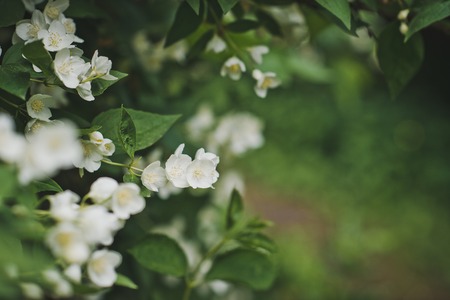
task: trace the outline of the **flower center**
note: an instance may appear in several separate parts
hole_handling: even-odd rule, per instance
[[[72,238],[72,234],[67,232],[62,232],[64,233],[59,233],[56,238],[56,239],[58,243],[61,247],[67,247],[71,244]]]
[[[52,32],[49,37],[49,42],[50,46],[57,47],[62,40],[61,36],[59,34]]]
[[[103,258],[99,258],[91,262],[91,265],[95,273],[104,273],[106,268],[107,268],[107,263],[105,259]]]
[[[264,89],[268,89],[270,86],[271,88],[271,86],[273,82],[272,78],[268,77],[265,77],[261,85],[261,88]]]
[[[51,6],[50,5],[46,11],[47,16],[52,19],[54,19],[58,18],[58,17],[60,13],[58,8]]]
[[[28,27],[28,33],[27,31],[28,36],[30,36],[32,38],[36,38],[39,30],[41,29],[36,25],[30,24]]]
[[[122,190],[118,192],[117,197],[118,201],[121,206],[125,206],[131,202],[132,197],[131,193],[127,190]]]
[[[38,113],[42,111],[45,106],[44,105],[43,101],[38,99],[34,100],[31,104],[31,107],[34,112]]]
[[[240,68],[239,64],[231,64],[233,65],[229,66],[229,71],[232,73],[239,73],[241,69]]]
[[[201,178],[202,176],[203,178],[203,173],[200,169],[196,169],[193,173],[193,176],[197,179]]]

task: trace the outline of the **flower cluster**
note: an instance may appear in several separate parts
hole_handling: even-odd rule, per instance
[[[168,185],[178,188],[185,188],[190,187],[195,188],[212,188],[212,186],[217,180],[220,174],[215,170],[219,162],[219,157],[213,153],[207,152],[202,148],[197,151],[194,160],[188,155],[182,153],[185,145],[181,144],[165,163],[165,170],[161,165],[160,161],[153,162],[144,169],[141,176],[142,184],[151,191],[158,192],[160,188],[168,189]]]
[[[80,197],[69,190],[64,191],[48,197],[50,204],[49,214],[56,223],[49,230],[46,237],[46,243],[55,257],[62,261],[64,268],[64,274],[71,282],[81,283],[82,268],[86,269],[88,277],[92,283],[99,287],[108,287],[113,285],[117,277],[115,269],[122,261],[120,253],[103,248],[112,244],[116,232],[123,227],[124,223],[129,217],[142,211],[145,207],[145,200],[140,194],[140,189],[135,183],[119,183],[110,177],[100,177],[91,185],[90,192],[84,197],[80,206]],[[89,198],[93,204],[87,205],[86,202]]]
[[[253,69],[252,75],[256,82],[254,89],[257,96],[264,98],[266,97],[268,88],[277,88],[282,82],[277,78],[275,73],[271,72],[263,72],[258,69]],[[235,56],[233,56],[225,61],[221,69],[220,74],[224,77],[228,75],[232,80],[239,80],[244,72],[246,71],[246,67],[243,61]],[[258,46],[250,47],[247,50],[254,63],[261,64],[263,55],[268,53],[269,51],[268,47],[259,44]],[[215,36],[207,46],[215,52],[217,52],[222,49],[224,42],[219,37]]]
[[[220,149],[226,153],[239,156],[252,149],[260,148],[264,143],[264,137],[262,133],[263,127],[262,121],[252,114],[244,112],[236,113],[229,113],[223,116],[215,123],[214,116],[210,108],[206,106],[202,106],[194,116],[187,121],[187,130],[191,139],[198,142],[206,141],[208,148],[216,152]]]
[[[101,165],[101,160],[106,156],[111,156],[115,151],[115,146],[111,139],[105,138],[103,137],[102,133],[98,131],[95,131],[89,134],[89,140],[82,140],[83,158],[79,161],[74,163],[75,166],[79,168],[83,168],[89,172],[93,172],[99,169]]]
[[[69,0],[49,0],[43,11],[37,10],[33,10],[31,19],[22,20],[17,23],[13,42],[23,41],[26,44],[39,40],[41,40],[45,49],[50,52],[55,52],[53,67],[56,75],[61,81],[64,86],[71,89],[76,89],[80,97],[87,101],[91,101],[95,99],[92,93],[91,81],[100,78],[104,80],[117,80],[117,78],[109,73],[111,69],[112,63],[107,57],[98,55],[98,49],[94,54],[90,62],[85,62],[82,56],[83,52],[81,49],[75,47],[74,43],[81,43],[84,41],[76,36],[76,25],[73,19],[65,17],[63,13],[69,6]],[[36,66],[33,66],[36,71],[41,72]],[[34,5],[29,4],[29,7],[34,7]]]

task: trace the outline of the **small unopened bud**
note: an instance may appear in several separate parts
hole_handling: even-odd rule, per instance
[[[402,22],[399,29],[402,34],[405,35],[406,35],[406,32],[407,34],[409,28],[407,24],[404,22]]]
[[[403,21],[407,20],[407,18],[409,14],[410,10],[408,9],[404,9],[399,12],[397,16],[398,20]]]

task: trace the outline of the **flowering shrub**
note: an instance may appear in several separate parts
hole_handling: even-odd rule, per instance
[[[303,16],[294,5],[283,10],[283,6],[297,3],[318,12],[353,35],[359,26],[371,33],[377,28],[363,19],[362,10],[376,12],[391,23],[379,34],[377,56],[392,94],[396,96],[415,74],[423,56],[423,44],[418,31],[449,16],[448,2],[432,1],[427,5],[408,0],[394,5],[387,1],[284,1],[188,0],[174,6],[168,2],[171,24],[163,38],[154,39],[156,29],[147,28],[140,21],[139,4],[113,1],[25,0],[9,0],[0,3],[0,25],[8,41],[1,47],[0,86],[0,203],[2,248],[0,252],[0,298],[61,298],[102,295],[110,289],[128,295],[135,289],[142,295],[153,289],[155,298],[167,297],[189,299],[192,293],[201,298],[224,297],[239,283],[257,290],[270,288],[277,274],[274,260],[275,244],[261,231],[271,223],[245,215],[241,195],[245,188],[243,175],[231,167],[234,160],[264,145],[263,121],[250,112],[233,111],[217,116],[206,102],[195,115],[186,120],[184,138],[172,136],[169,130],[180,117],[164,104],[155,105],[162,114],[148,113],[142,95],[111,93],[125,77],[130,76],[127,88],[146,84],[158,91],[161,77],[155,76],[169,60],[186,64],[203,53],[221,62],[215,73],[237,86],[248,79],[253,80],[252,95],[264,99],[283,84],[278,75],[264,64],[272,37],[283,37],[286,23],[301,23]],[[130,52],[146,76],[123,73],[132,68],[125,62],[117,63],[105,56],[111,43],[117,46],[117,52]],[[109,19],[112,29],[96,32],[97,39],[92,39],[88,30]],[[124,16],[132,25],[123,27],[114,19]],[[120,34],[111,36],[122,28],[130,43],[122,43]],[[251,37],[246,34],[261,29],[263,33]],[[169,90],[178,88],[176,79]],[[164,144],[160,139],[164,136],[170,136]],[[126,31],[133,26],[132,36]],[[79,33],[80,23],[85,32]]]

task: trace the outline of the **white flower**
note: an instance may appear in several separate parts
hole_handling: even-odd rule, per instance
[[[71,265],[64,269],[64,275],[73,282],[78,283],[80,283],[82,274],[81,271],[81,266],[78,264],[71,264]]]
[[[170,156],[165,165],[166,169],[166,175],[168,180],[172,182],[175,187],[184,188],[188,187],[189,185],[186,178],[186,170],[188,166],[192,161],[191,157],[182,153],[184,148],[184,144],[182,144],[176,149],[175,153]]]
[[[100,78],[104,79],[105,80],[117,80],[118,78],[109,74],[110,71],[112,66],[112,62],[105,56],[98,56],[98,50],[96,50],[92,58],[91,63],[91,72],[89,77]]]
[[[166,200],[167,199],[172,195],[175,195],[181,193],[182,189],[174,186],[170,181],[167,181],[165,185],[159,188],[158,194],[159,198]]]
[[[206,151],[202,148],[201,148],[197,150],[195,157],[196,160],[209,160],[213,162],[214,166],[217,166],[220,160],[218,156],[216,154],[209,152],[204,152]]]
[[[189,119],[186,123],[186,127],[189,135],[192,140],[196,141],[200,141],[203,135],[207,130],[211,128],[214,122],[214,116],[211,108],[203,104],[198,110],[194,116]]]
[[[225,50],[226,48],[226,44],[224,40],[218,36],[219,35],[214,34],[213,38],[209,41],[206,47],[206,51],[212,51],[215,53],[219,53]]]
[[[26,145],[26,141],[24,137],[15,133],[14,128],[14,123],[13,119],[8,115],[0,112],[0,159],[9,163],[19,162],[23,157],[25,150]]]
[[[15,32],[20,39],[24,40],[26,44],[30,43],[39,39],[38,32],[42,30],[47,30],[48,26],[45,21],[44,16],[39,10],[35,10],[32,14],[31,20],[27,19],[21,21],[17,23]]]
[[[254,79],[256,79],[257,82],[254,88],[255,91],[258,96],[262,98],[265,98],[267,94],[267,89],[271,88],[275,88],[279,86],[281,84],[280,80],[276,78],[276,74],[272,72],[266,72],[264,73],[257,69],[254,69],[252,75]]]
[[[75,35],[76,31],[76,25],[72,18],[65,18],[64,14],[60,14],[59,18],[58,19],[64,26],[67,34],[72,35],[73,37],[74,42],[79,43],[85,42],[83,40]]]
[[[158,192],[158,189],[166,184],[167,180],[165,170],[160,165],[160,161],[155,161],[149,165],[143,170],[141,178],[142,184],[148,189],[152,191]]]
[[[224,201],[229,199],[233,191],[233,190],[237,190],[242,195],[245,191],[245,183],[243,178],[241,174],[235,171],[228,171],[225,173],[220,175],[222,179],[218,183],[214,191],[213,198],[213,202],[219,206],[223,207],[228,204]]]
[[[261,45],[260,46],[256,46],[248,48],[247,49],[249,52],[252,58],[257,64],[261,64],[262,62],[262,57],[263,55],[268,53],[269,52],[269,48],[267,46]]]
[[[98,205],[89,205],[91,206],[84,207],[80,209],[79,215],[76,221],[76,225],[80,228],[86,242],[91,245],[95,245],[99,243],[103,245],[110,245],[113,241],[113,236],[117,230],[119,230],[123,225],[114,214],[110,213],[104,206]]]
[[[402,21],[406,21],[410,12],[410,10],[408,9],[404,9],[400,11],[399,12],[397,16],[398,20]]]
[[[220,146],[226,146],[232,154],[240,155],[251,149],[255,149],[261,147],[264,142],[264,138],[262,134],[263,124],[258,118],[248,113],[242,113],[230,114],[223,117],[220,121],[212,136],[210,148],[214,148],[216,143]]]
[[[57,52],[55,56],[54,65],[54,69],[57,76],[63,83],[66,87],[71,88],[76,88],[80,83],[80,75],[85,73],[89,69],[90,65],[89,63],[85,63],[83,59],[76,55],[72,56],[70,49],[64,49]]]
[[[44,9],[44,13],[46,21],[49,23],[59,18],[60,14],[64,12],[69,6],[69,0],[50,0],[47,4]]]
[[[95,180],[91,186],[90,191],[88,195],[95,203],[99,204],[104,202],[111,197],[114,192],[118,187],[119,185],[117,181],[111,178],[107,177],[100,177],[96,181]]]
[[[66,30],[63,24],[59,21],[55,20],[49,26],[48,30],[42,29],[38,32],[38,39],[42,39],[45,49],[51,52],[55,52],[67,48],[72,48],[75,46],[71,45],[74,41],[74,36],[66,33]]]
[[[73,289],[70,283],[62,277],[62,275],[56,270],[52,269],[48,269],[43,272],[43,277],[46,281],[52,285],[53,291],[53,296],[57,297],[58,298],[65,298],[69,297],[73,295]]]
[[[114,214],[120,219],[128,219],[131,215],[136,214],[142,211],[145,207],[145,202],[144,198],[140,194],[140,188],[136,184],[132,183],[121,183],[113,194],[111,202],[111,208]]]
[[[234,56],[230,58],[223,64],[220,73],[223,77],[227,75],[233,80],[238,80],[241,78],[242,72],[246,72],[246,68],[243,62],[238,58]]]
[[[112,251],[103,249],[93,252],[93,253],[87,265],[87,272],[90,279],[94,284],[100,287],[108,287],[113,285],[117,278],[117,275],[114,269],[121,264],[122,258],[119,252]]]
[[[111,156],[115,151],[115,146],[111,139],[109,139],[105,138],[101,144],[97,145],[98,149],[102,155],[107,156]]]
[[[83,155],[82,159],[73,161],[74,166],[78,168],[83,168],[87,170],[87,171],[91,173],[99,169],[101,165],[101,160],[103,159],[103,155],[99,152],[97,145],[89,141],[82,140],[81,143],[83,151]]]
[[[34,95],[35,94],[42,94],[49,95],[52,97],[49,99],[49,103],[50,102],[48,106],[52,108],[60,108],[67,105],[69,100],[68,99],[66,95],[66,91],[62,88],[58,86],[52,85],[47,86],[43,84],[37,83],[32,82],[31,85],[30,90],[30,94]]]
[[[90,251],[88,244],[86,242],[80,229],[73,224],[67,222],[63,222],[58,224],[49,231],[46,238],[46,242],[55,257],[61,258],[65,261],[69,263],[80,264],[84,263],[89,257]]]
[[[196,159],[186,168],[186,177],[189,184],[192,188],[209,188],[217,181],[219,174],[216,170],[216,167],[213,161],[208,159]]]
[[[93,97],[92,90],[91,81],[85,81],[87,82],[80,83],[76,88],[76,90],[79,96],[83,99],[87,101],[91,101],[95,100],[94,95]],[[80,81],[84,81],[86,78],[83,76],[82,76]]]
[[[22,291],[22,292],[27,299],[43,299],[44,295],[44,293],[40,286],[34,283],[25,282],[21,282],[23,283],[20,283],[20,287]]]
[[[49,108],[52,102],[52,97],[48,95],[38,94],[32,95],[26,104],[28,115],[33,118],[45,121],[48,121],[52,114]]]
[[[76,204],[79,202],[80,198],[78,195],[67,189],[66,191],[58,193],[54,195],[49,196],[50,205],[50,209],[49,211],[51,216],[55,219],[59,221],[73,221],[78,215],[79,207],[80,206]]]
[[[103,140],[104,138],[101,132],[97,131],[92,131],[94,132],[89,133],[89,137],[91,142],[97,145],[99,145],[103,143]]]

